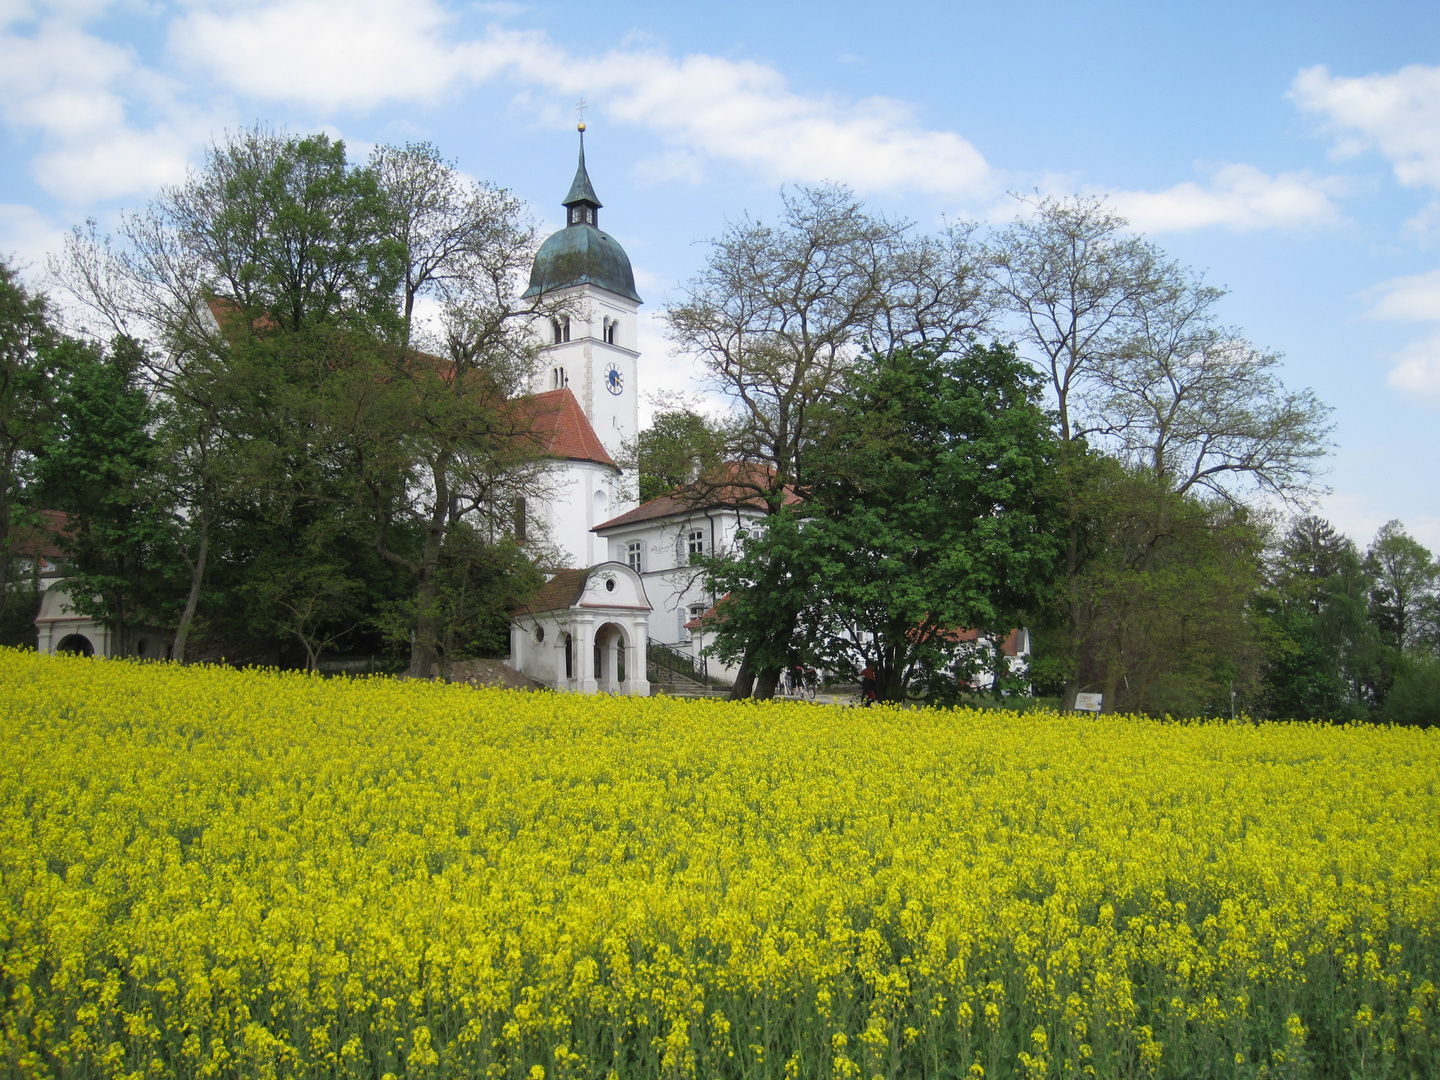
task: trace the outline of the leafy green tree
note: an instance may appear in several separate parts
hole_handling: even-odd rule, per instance
[[[855,669],[866,663],[875,668],[881,699],[901,700],[918,670],[943,663],[960,628],[1005,632],[1043,596],[1057,554],[1051,503],[1044,493],[1055,460],[1050,417],[1038,404],[1038,380],[1030,367],[1003,345],[952,350],[924,347],[874,355],[854,367],[810,459],[811,499],[800,512],[774,516],[764,535],[748,545],[741,563],[717,575],[713,588],[732,594],[717,635],[721,651],[736,655],[753,624],[778,603],[797,603],[803,647],[827,666]]]
[[[639,433],[633,455],[621,464],[638,472],[640,501],[645,502],[699,480],[702,476],[714,475],[724,459],[727,436],[724,426],[688,409],[670,409],[656,413],[649,427]]]
[[[301,642],[314,663],[314,644],[355,640],[357,622],[378,635],[406,589],[413,590],[412,671],[429,673],[441,634],[446,536],[469,515],[494,518],[518,490],[538,493],[522,412],[502,407],[528,377],[536,351],[529,320],[561,304],[555,297],[516,301],[535,243],[534,225],[511,194],[466,181],[427,144],[379,148],[365,166],[347,162],[344,144],[321,135],[295,138],[257,127],[215,142],[198,172],[122,223],[119,242],[78,229],[52,271],[106,326],[144,336],[155,346],[150,378],[159,400],[155,432],[180,512],[171,521],[191,585],[179,622],[176,651],[183,657],[192,620],[205,617],[247,639],[268,630]],[[413,319],[419,297],[437,300],[441,314],[427,328]],[[264,555],[292,554],[298,565],[285,570]]]
[[[986,326],[989,314],[977,250],[968,228],[951,229],[940,237],[915,236],[909,223],[870,213],[848,188],[826,185],[782,192],[783,214],[774,224],[748,218],[732,224],[714,242],[706,267],[685,286],[683,296],[665,310],[670,337],[685,351],[700,357],[714,384],[736,404],[736,421],[729,430],[724,457],[756,468],[722,477],[724,488],[744,487],[772,513],[780,513],[791,493],[808,487],[807,449],[817,439],[824,406],[839,393],[849,367],[870,349],[888,354],[904,346],[944,341]],[[771,695],[782,668],[742,659],[734,696]],[[753,641],[755,655],[775,655],[775,643],[789,642],[798,612],[786,616],[776,610],[769,642]]]
[[[1417,648],[1435,637],[1433,620],[1440,581],[1440,564],[1425,547],[1406,533],[1401,522],[1392,520],[1381,527],[1365,554],[1365,570],[1374,580],[1371,604],[1371,617],[1384,641],[1393,648],[1403,651]]]
[[[102,621],[116,632],[122,650],[128,648],[127,629],[143,623],[163,625],[174,615],[174,554],[150,427],[154,413],[138,376],[144,363],[143,350],[135,340],[118,336],[108,349],[71,339],[62,340],[52,351],[57,376],[56,419],[38,461],[38,480],[47,505],[68,515],[72,530],[58,537],[67,553],[66,578],[73,608]]]
[[[15,596],[13,545],[22,525],[32,533],[36,524],[24,488],[36,451],[40,448],[50,417],[52,390],[45,349],[55,340],[45,297],[28,290],[13,267],[0,259],[0,619],[4,619]],[[27,612],[32,604],[22,603]]]
[[[1353,543],[1320,518],[1305,516],[1292,523],[1270,564],[1268,588],[1256,596],[1255,606],[1265,621],[1265,683],[1267,715],[1284,718],[1345,720],[1369,717],[1379,702],[1394,665],[1393,651],[1385,647],[1368,611],[1375,585]]]
[[[1263,537],[1245,510],[1222,501],[1177,492],[1147,470],[1130,469],[1111,458],[1094,458],[1085,482],[1084,561],[1077,573],[1059,580],[1079,638],[1072,680],[1080,689],[1102,692],[1104,711],[1139,711],[1193,716],[1228,713],[1233,688],[1243,701],[1254,700],[1259,654],[1249,602],[1260,582]]]

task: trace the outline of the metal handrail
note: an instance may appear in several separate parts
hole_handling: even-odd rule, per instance
[[[704,656],[697,658],[675,646],[651,640],[647,642],[647,665],[652,673],[660,677],[651,681],[662,682],[673,687],[675,675],[680,675],[707,686],[718,681],[711,678],[708,671],[708,661]]]

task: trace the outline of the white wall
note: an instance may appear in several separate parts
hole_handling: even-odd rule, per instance
[[[607,558],[619,562],[626,562],[626,545],[636,539],[643,545],[641,573],[652,609],[648,625],[651,639],[668,644],[688,643],[689,635],[682,626],[690,619],[689,606],[703,604],[708,611],[715,599],[706,589],[701,575],[689,565],[688,534],[693,527],[704,533],[707,554],[717,550],[722,553],[734,549],[737,529],[742,523],[752,530],[762,513],[747,509],[740,511],[711,509],[707,514],[703,511],[605,529],[604,541],[608,546]]]
[[[612,459],[620,457],[624,443],[634,441],[639,431],[638,340],[638,304],[593,286],[578,286],[571,294],[578,298],[577,311],[570,315],[570,341],[555,345],[550,320],[536,320],[533,331],[545,346],[531,387],[535,393],[554,389],[553,371],[563,367],[568,384]],[[606,372],[612,363],[619,371],[622,384],[619,394],[606,389]],[[607,344],[603,338],[606,319],[617,322],[615,345]]]
[[[610,557],[606,543],[591,530],[597,525],[634,508],[635,502],[629,490],[629,478],[606,466],[588,462],[567,461],[556,463],[547,473],[550,492],[548,498],[527,501],[527,513],[542,524],[550,541],[562,550],[562,565],[578,569],[594,565]]]

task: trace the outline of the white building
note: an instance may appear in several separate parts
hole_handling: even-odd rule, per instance
[[[536,324],[535,331],[545,343],[529,401],[544,454],[554,462],[548,474],[551,497],[524,510],[568,560],[571,568],[556,572],[529,605],[512,612],[511,666],[550,687],[577,692],[649,693],[645,678],[650,604],[639,575],[628,566],[608,564],[609,550],[594,528],[637,506],[638,479],[621,471],[614,462],[639,433],[638,310],[640,303],[629,259],[619,242],[598,228],[600,204],[586,170],[582,128],[579,165],[566,199],[566,225],[544,241],[536,256],[525,298],[548,294],[569,301],[570,314]]]
[[[170,659],[173,642],[172,635],[167,631],[146,627],[127,627],[123,634],[92,617],[78,612],[73,608],[67,582],[62,579],[50,582],[42,594],[39,611],[35,620],[37,631],[37,651],[42,654],[73,653],[107,658],[126,657],[145,659]]]

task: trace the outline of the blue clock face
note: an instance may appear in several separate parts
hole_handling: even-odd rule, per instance
[[[618,395],[622,393],[624,388],[624,376],[618,366],[613,362],[605,369],[604,380],[606,389],[613,395]]]

